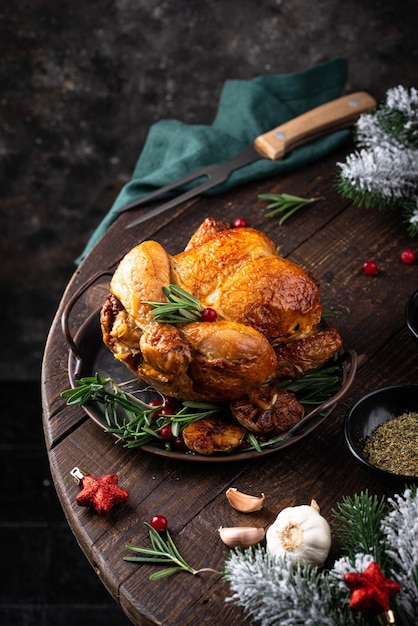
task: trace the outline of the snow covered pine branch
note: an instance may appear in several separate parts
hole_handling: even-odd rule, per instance
[[[336,163],[340,168],[338,175],[337,187],[342,196],[352,199],[356,204],[370,208],[376,207],[396,209],[401,211],[403,218],[408,225],[408,231],[411,236],[418,236],[418,91],[414,88],[408,90],[401,86],[388,89],[385,102],[378,106],[375,111],[361,115],[356,124],[356,151],[348,156],[345,163]]]
[[[406,487],[403,493],[380,501],[366,492],[344,499],[333,512],[336,517],[343,512],[343,533],[339,527],[339,537],[343,555],[328,569],[295,562],[285,556],[273,556],[261,545],[243,550],[238,548],[231,552],[225,563],[224,576],[233,593],[227,600],[241,606],[250,622],[266,626],[312,626],[316,624],[323,626],[376,626],[378,622],[376,612],[372,610],[354,610],[350,604],[350,591],[345,582],[347,575],[363,574],[371,566],[381,567],[385,577],[390,577],[399,590],[391,599],[391,607],[396,617],[396,626],[411,626],[418,623],[418,543],[416,539],[418,532],[418,493],[416,487]],[[371,547],[365,551],[365,544]]]

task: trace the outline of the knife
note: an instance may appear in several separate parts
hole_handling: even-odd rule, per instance
[[[176,181],[158,189],[116,210],[116,214],[122,213],[134,209],[155,199],[167,192],[174,190],[182,185],[205,176],[206,180],[181,194],[154,208],[144,212],[128,224],[125,228],[130,228],[162,213],[187,200],[192,198],[225,181],[233,171],[261,158],[269,159],[273,161],[280,160],[292,150],[300,146],[308,143],[324,135],[353,125],[361,114],[376,106],[377,102],[372,96],[365,92],[356,92],[330,101],[288,121],[269,131],[256,137],[253,144],[228,161],[209,165],[191,173]]]

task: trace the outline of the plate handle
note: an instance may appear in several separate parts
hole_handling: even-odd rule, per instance
[[[104,276],[112,276],[115,270],[106,270],[104,271],[99,271],[91,276],[71,297],[66,304],[61,316],[61,325],[62,331],[69,345],[71,351],[78,362],[81,362],[82,358],[82,353],[80,347],[75,342],[72,336],[69,326],[69,320],[71,312],[75,304],[83,294],[86,291],[97,281]]]

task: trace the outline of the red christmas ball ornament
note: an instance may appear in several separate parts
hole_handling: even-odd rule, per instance
[[[390,612],[389,598],[399,592],[400,586],[398,582],[385,577],[379,564],[372,562],[363,573],[347,573],[344,577],[344,581],[347,586],[352,592],[351,600],[349,605],[352,610],[357,610],[370,609],[378,615]]]
[[[409,249],[404,249],[401,253],[400,257],[402,262],[406,264],[410,264],[414,262],[416,257],[416,256],[413,250]]]
[[[92,507],[98,514],[107,514],[114,506],[125,502],[128,498],[128,492],[118,486],[118,476],[115,474],[109,474],[98,477],[86,474],[76,467],[70,473],[81,486],[83,490],[76,496],[76,503],[81,506]]]

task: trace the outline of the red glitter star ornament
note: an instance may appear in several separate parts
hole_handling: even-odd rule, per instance
[[[79,468],[74,468],[70,473],[82,487],[82,491],[77,495],[76,501],[79,506],[92,507],[98,514],[107,514],[114,506],[125,502],[128,498],[128,492],[118,486],[118,476],[115,474],[109,474],[98,477],[83,473]]]
[[[389,598],[399,592],[400,588],[399,582],[384,577],[381,567],[376,562],[372,562],[363,573],[348,573],[344,575],[344,582],[352,592],[352,596],[349,605],[351,609],[355,610],[370,609],[379,615],[390,611]]]

